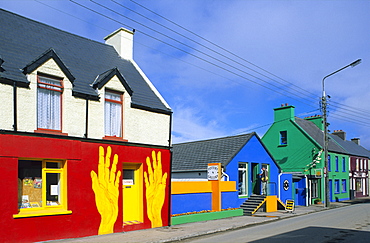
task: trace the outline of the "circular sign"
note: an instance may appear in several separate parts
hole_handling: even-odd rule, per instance
[[[208,166],[208,171],[207,169],[208,175],[208,180],[218,180],[218,166],[216,165],[212,165],[214,166]]]
[[[289,188],[289,181],[288,180],[284,180],[283,184],[283,188],[286,192]]]

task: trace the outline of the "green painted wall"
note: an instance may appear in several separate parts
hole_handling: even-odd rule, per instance
[[[171,225],[175,225],[187,223],[195,222],[212,220],[224,218],[239,216],[243,216],[243,210],[241,209],[237,209],[233,210],[228,210],[216,212],[201,213],[197,214],[193,214],[177,216],[171,218]]]
[[[322,153],[321,159],[314,167],[310,166],[320,150],[322,149],[320,145],[313,140],[305,131],[296,124],[294,115],[295,111],[295,106],[285,106],[274,109],[274,122],[262,138],[263,142],[281,168],[283,172],[301,172],[308,175],[315,175],[315,169],[320,169],[323,173],[324,163],[324,157]],[[330,152],[331,160],[331,171],[329,171],[329,178],[332,182],[332,201],[349,199],[349,174],[348,170],[349,156]],[[318,195],[322,200],[326,199],[324,195],[325,191],[324,176],[319,181],[319,186]],[[322,119],[318,116],[314,116],[305,119],[311,121],[322,130]],[[282,146],[280,139],[280,131],[287,131],[287,144]],[[338,155],[339,165],[338,171],[335,171],[335,157]],[[335,193],[335,180],[339,180],[339,192]],[[345,158],[346,171],[343,172],[342,158]],[[346,190],[342,190],[342,180],[346,180]]]

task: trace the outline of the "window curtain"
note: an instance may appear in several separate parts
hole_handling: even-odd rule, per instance
[[[38,117],[38,128],[50,129],[55,130],[61,130],[61,101],[60,92],[50,90],[42,88],[38,88],[38,106],[37,110],[38,114],[37,119]]]
[[[112,136],[122,137],[122,106],[120,103],[110,102],[106,100],[105,103],[105,135]],[[120,95],[107,92],[106,93],[105,98],[108,99],[112,100],[121,101]]]

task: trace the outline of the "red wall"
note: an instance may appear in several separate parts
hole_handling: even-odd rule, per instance
[[[161,151],[163,172],[168,174],[165,201],[162,211],[163,226],[168,226],[170,171],[170,150],[163,147],[148,147],[120,144],[98,143],[94,140],[86,141],[31,136],[9,135],[0,134],[0,169],[1,173],[0,200],[1,215],[0,220],[0,242],[28,242],[69,238],[97,235],[100,222],[100,215],[96,207],[90,174],[91,170],[98,171],[99,151],[99,146],[107,147],[112,146],[112,158],[115,153],[120,157],[117,166],[117,171],[122,169],[122,162],[130,162],[143,163],[144,171],[147,171],[146,157],[151,157],[152,151]],[[13,215],[18,213],[18,158],[62,159],[67,161],[67,176],[68,209],[73,212],[69,215],[56,215],[14,219]],[[144,224],[122,228],[122,185],[120,180],[120,194],[118,202],[119,208],[118,217],[115,225],[114,232],[120,232],[135,229],[151,228],[151,223],[146,214],[145,191],[144,185]]]

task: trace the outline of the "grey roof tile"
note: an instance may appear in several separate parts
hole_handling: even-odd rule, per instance
[[[324,136],[323,131],[312,122],[311,121],[295,117],[295,122],[313,139],[322,147],[323,147]],[[335,142],[330,139],[329,138],[328,147],[328,151],[333,152],[345,154],[347,154],[347,151],[345,150]]]
[[[132,100],[132,104],[139,107],[166,113],[170,113],[171,111],[152,90],[133,64],[128,60],[122,59],[112,46],[75,35],[55,28],[26,18],[4,10],[0,8],[0,21],[1,25],[0,32],[0,55],[3,61],[1,67],[5,70],[0,73],[0,82],[5,82],[14,81],[25,84],[29,83],[21,70],[48,50],[53,49],[65,66],[75,78],[73,90],[73,94],[77,96],[90,96],[97,99],[97,94],[91,86],[97,76],[113,68],[117,68],[121,73],[133,91]]]
[[[333,134],[328,135],[351,155],[361,157],[365,157],[370,158],[370,151],[352,141],[344,140],[338,136]]]
[[[173,152],[172,171],[177,171],[206,170],[208,163],[220,163],[225,166],[230,162],[233,158],[242,148],[256,133],[243,134],[245,135],[232,136],[214,139],[183,143],[173,145]]]

